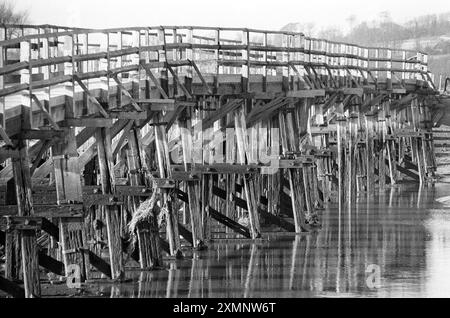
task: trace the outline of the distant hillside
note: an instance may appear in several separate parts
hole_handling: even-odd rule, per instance
[[[349,17],[348,21],[351,25],[350,31],[344,34],[342,29],[334,27],[318,30],[313,23],[290,23],[283,27],[281,30],[301,32],[310,35],[337,41],[343,41],[363,45],[374,45],[385,46],[422,51],[429,54],[429,68],[436,75],[450,76],[450,12],[437,15],[426,15],[413,18],[403,24],[394,23],[388,12],[381,12],[378,20],[370,21],[363,21],[356,24],[357,18],[356,16]]]
[[[429,54],[429,70],[436,76],[442,75],[444,77],[450,76],[450,29],[449,34],[439,36],[410,39],[395,43],[388,43],[388,45],[404,49],[419,50],[425,52]]]

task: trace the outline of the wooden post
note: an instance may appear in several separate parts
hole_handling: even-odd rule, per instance
[[[181,245],[178,230],[178,220],[172,205],[172,198],[167,189],[161,189],[162,195],[162,201],[166,208],[165,210],[166,214],[166,230],[169,243],[170,255],[174,256],[179,258],[183,256],[181,249]],[[160,178],[170,178],[171,174],[167,140],[167,136],[165,133],[165,128],[159,124],[159,114],[154,116],[155,131],[156,153],[159,168]]]
[[[373,194],[375,189],[374,168],[374,115],[371,113],[366,115],[366,171],[367,175],[366,178],[367,186],[366,191],[369,196]]]
[[[297,170],[292,169],[288,169],[288,179],[290,190],[290,194],[293,213],[294,222],[295,226],[295,230],[298,234],[306,229],[305,225],[304,210],[304,203],[305,199],[304,194],[303,177],[303,173],[301,169]],[[289,144],[289,140],[293,141],[291,140],[293,139],[288,137],[288,134],[293,134],[293,130],[288,131],[285,116],[282,111],[279,114],[279,118],[280,136],[283,155],[285,155],[290,151]],[[295,147],[293,144],[291,147]],[[295,151],[295,148],[292,150]]]
[[[347,159],[348,167],[347,171],[348,173],[348,204],[356,202],[357,186],[357,157],[358,153],[357,142],[358,142],[357,135],[358,117],[359,118],[357,114],[351,114],[349,120],[349,140],[348,145],[349,149],[348,154],[348,161]]]
[[[329,196],[328,186],[328,179],[326,165],[326,160],[328,159],[324,158],[318,158],[316,162],[316,168],[318,183],[318,185],[322,192],[323,196],[323,200],[326,201]],[[314,124],[318,126],[322,126],[325,124],[324,119],[323,108],[323,104],[315,104],[317,105],[312,105],[312,109],[314,109],[315,120]],[[310,134],[313,144],[320,150],[327,148],[326,141],[326,136],[323,134],[318,135],[314,135]]]
[[[0,121],[0,128],[5,129],[6,120],[5,111],[5,97],[0,97],[0,113],[2,117]],[[7,49],[2,46],[0,46],[0,68],[4,67],[7,61],[6,50]],[[6,28],[4,28],[0,33],[0,41],[6,40],[7,35],[6,34]],[[0,90],[4,89],[4,75],[0,75]]]
[[[379,143],[378,156],[378,166],[379,184],[379,188],[381,191],[385,190],[386,186],[386,162],[385,152],[386,148],[385,135],[385,128],[386,120],[384,116],[384,110],[382,113],[382,117],[378,119],[378,139]]]
[[[173,199],[168,189],[161,189],[162,197],[162,204],[166,207],[165,211],[166,215],[166,233],[169,243],[170,255],[180,258],[184,256],[181,251],[181,244],[179,236],[177,215],[173,209]],[[162,115],[158,113],[154,115],[153,120],[155,134],[156,154],[160,178],[171,178],[170,158],[169,155],[167,135],[165,127],[160,123]],[[168,98],[169,94],[168,72],[166,67],[160,69],[160,85],[161,89],[160,94],[164,98]],[[166,43],[164,27],[158,30],[158,39],[159,43]],[[165,49],[158,52],[158,57],[160,62],[166,62],[167,58]]]
[[[187,181],[187,191],[189,203],[189,211],[192,234],[193,240],[193,244],[194,248],[200,249],[204,247],[204,242],[201,219],[201,214],[199,202],[199,198],[195,195],[197,194],[195,183],[197,181]],[[181,138],[183,153],[183,161],[185,166],[186,172],[188,168],[188,164],[193,164],[192,147],[192,138],[191,131],[187,127],[186,121],[184,120],[178,122],[181,134]]]
[[[247,202],[247,207],[249,215],[250,227],[250,231],[253,238],[257,238],[261,236],[259,217],[257,209],[257,202],[255,196],[255,189],[253,180],[248,180],[246,176],[244,176],[244,189],[245,195]],[[246,139],[247,134],[245,127],[246,127],[244,111],[242,110],[235,112],[235,124],[237,141],[238,155],[238,160],[240,164],[245,164],[248,146]]]
[[[347,120],[344,118],[338,118],[337,121],[337,133],[338,163],[338,193],[339,213],[341,213],[345,205],[346,198],[345,195],[345,189],[346,185],[345,185],[346,155],[345,153],[346,147],[345,148],[346,124]]]
[[[225,215],[229,218],[233,220],[237,220],[237,212],[236,201],[232,199],[236,194],[236,186],[237,178],[235,174],[227,174],[227,182],[226,213]],[[236,147],[237,149],[236,140],[236,134],[234,129],[228,128],[225,133],[226,143],[226,147],[225,162],[228,164],[236,164]],[[225,120],[225,125],[233,123],[233,114],[228,114]],[[228,231],[227,233],[231,233],[233,231],[227,227]]]
[[[423,146],[422,137],[412,137],[412,143],[413,157],[415,158],[418,169],[419,175],[419,182],[421,187],[425,183],[426,179],[426,170],[422,148]],[[420,131],[419,104],[417,98],[411,102],[411,113],[413,126],[415,131]]]
[[[83,200],[81,185],[81,178],[78,163],[78,156],[74,128],[64,128],[64,140],[52,147],[52,155],[57,197],[57,204],[82,204]],[[83,264],[86,264],[82,252],[77,249],[85,247],[86,242],[79,241],[75,238],[83,237],[83,227],[81,223],[75,225],[75,223],[69,224],[61,219],[59,220],[60,234],[60,242],[62,250],[62,257],[66,271],[66,276],[69,275],[68,266],[72,264],[79,264],[82,275],[81,280],[86,279],[89,268]]]
[[[13,158],[12,160],[16,194],[18,211],[18,216],[33,216],[34,212],[32,198],[30,168],[27,143],[22,140],[18,140],[17,146],[20,156],[19,158]],[[20,232],[19,236],[21,240],[21,253],[25,295],[26,298],[40,297],[41,293],[39,277],[38,249],[35,230],[24,230]]]
[[[393,136],[394,128],[392,122],[392,112],[390,108],[390,103],[386,103],[385,107],[386,115],[385,113],[386,123],[386,137],[390,137],[386,139],[386,152],[388,163],[390,181],[390,185],[395,185],[397,177],[396,158],[396,153],[395,140],[391,137]],[[403,74],[404,77],[404,73]]]
[[[106,220],[106,225],[108,240],[110,264],[111,268],[111,277],[114,279],[122,279],[124,275],[124,267],[122,255],[122,243],[120,234],[120,218],[118,206],[110,205],[112,206],[102,205],[102,211]],[[111,144],[111,135],[110,128],[97,128],[95,134],[97,145],[98,161],[100,172],[100,179],[103,194],[115,194],[115,177],[113,169],[113,162]]]
[[[4,248],[5,252],[5,264],[4,275],[6,279],[13,280],[20,280],[21,270],[20,255],[21,251],[20,246],[20,239],[18,231],[14,230],[5,230],[5,244]]]
[[[81,184],[80,168],[78,164],[78,155],[75,134],[75,128],[71,127],[63,127],[64,135],[64,139],[53,145],[51,152],[53,161],[54,173],[58,204],[82,204],[83,200]],[[76,264],[80,266],[81,278],[82,281],[88,277],[89,268],[87,255],[85,257],[81,249],[86,248],[87,243],[84,236],[84,228],[81,222],[77,224],[73,223],[69,224],[62,219],[59,220],[60,234],[60,242],[62,250],[62,257],[65,267],[67,277],[70,274],[68,270],[70,264]],[[72,79],[66,100],[65,109],[65,118],[75,118],[75,84]],[[74,37],[65,37],[67,50],[71,52],[71,56],[74,57]],[[72,58],[71,64],[71,68],[65,67],[64,71],[66,75],[71,75],[75,72],[74,68],[75,64]]]
[[[139,249],[139,257],[140,267],[143,269],[162,265],[162,256],[160,248],[158,230],[156,222],[153,218],[149,220],[143,220],[138,223],[136,231]],[[143,179],[144,177],[140,171],[142,170],[142,158],[140,158],[140,152],[138,138],[140,132],[136,129],[132,129],[128,137],[128,142],[127,159],[130,177],[130,185],[134,186],[143,185],[145,184]],[[139,197],[132,197],[131,200],[134,212],[139,208],[140,202]]]

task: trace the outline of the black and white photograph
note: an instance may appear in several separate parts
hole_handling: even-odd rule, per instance
[[[282,306],[300,314],[305,306],[326,307],[325,300],[415,298],[450,298],[450,1],[269,0],[76,0],[0,0],[0,308],[21,298],[21,307],[46,302],[56,298],[74,310],[83,310],[80,301],[141,298],[149,313],[161,308],[167,313],[206,316],[218,313],[281,313]],[[318,302],[288,302],[302,298],[326,299]],[[132,316],[134,308],[122,303]]]

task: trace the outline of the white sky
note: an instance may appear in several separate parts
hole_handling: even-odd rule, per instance
[[[314,21],[319,27],[328,26],[347,26],[346,18],[352,14],[356,14],[359,20],[370,20],[376,18],[381,11],[390,11],[392,18],[397,22],[402,22],[413,16],[434,13],[442,13],[450,11],[450,0],[322,0],[172,0],[78,0],[74,1],[66,0],[13,0],[17,9],[28,9],[30,13],[30,19],[32,23],[40,24],[44,23],[92,28],[102,28],[126,26],[187,25],[246,27],[273,30],[277,30],[288,23],[293,22],[307,22]]]

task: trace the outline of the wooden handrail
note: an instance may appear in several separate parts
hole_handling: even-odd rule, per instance
[[[386,49],[394,51],[414,53],[419,53],[424,55],[428,55],[424,52],[405,49],[394,49],[383,47],[364,46],[346,42],[340,42],[310,37],[305,36],[303,33],[297,32],[252,29],[242,28],[220,27],[188,26],[159,26],[155,27],[149,26],[147,27],[133,27],[115,28],[97,29],[75,28],[70,28],[66,27],[66,29],[72,29],[69,31],[29,35],[8,40],[0,41],[0,46],[10,45],[34,39],[50,37],[58,37],[90,33],[113,33],[131,31],[156,30],[160,30],[161,28],[169,30],[191,30],[189,29],[198,30],[223,31],[237,31],[253,33],[286,35],[291,36],[301,36],[306,40],[320,42],[337,45],[343,45],[361,49],[367,49],[371,50],[378,49]],[[12,28],[20,28],[22,25],[8,25]],[[222,39],[225,41],[232,41],[230,40]],[[212,37],[211,40],[215,40]],[[57,27],[60,28],[65,28],[63,27]]]
[[[328,75],[336,71],[336,75],[363,77],[377,78],[380,72],[386,72],[386,77],[392,78],[392,72],[412,75],[419,74],[422,78],[429,77],[427,70],[427,56],[415,51],[397,50],[386,48],[369,48],[355,45],[305,37],[302,33],[235,28],[200,27],[194,26],[159,26],[157,27],[135,27],[104,29],[72,29],[67,31],[28,35],[0,42],[0,48],[12,48],[20,50],[20,61],[7,61],[5,54],[0,69],[0,78],[3,84],[0,88],[0,98],[25,90],[39,89],[72,81],[75,76],[81,80],[115,76],[123,73],[139,71],[142,64],[139,60],[146,54],[159,54],[164,53],[167,64],[173,67],[183,67],[192,65],[189,61],[169,58],[173,51],[178,54],[188,50],[200,55],[191,59],[200,68],[212,62],[219,66],[245,69],[248,77],[249,68],[283,68],[283,75],[287,75],[291,65],[296,66],[313,67],[312,71],[316,74],[316,67]],[[62,64],[72,64],[72,70],[65,68],[65,74],[37,80],[29,79],[33,83],[28,83],[28,75],[37,73],[33,70]],[[198,43],[207,37],[200,36],[197,40],[193,30],[216,30],[216,38],[208,38],[209,44]],[[80,69],[75,66],[89,61],[95,61],[106,63],[106,69]],[[40,46],[56,45],[71,48],[67,50],[59,46],[55,52],[57,56],[46,54],[40,59]],[[5,86],[4,76],[21,71],[21,83]],[[220,31],[231,31],[242,32],[241,36],[243,40],[227,40],[220,37]],[[290,41],[284,37],[272,43],[267,43],[267,34],[300,37],[300,41]],[[166,68],[165,60],[149,60],[144,64],[148,68]],[[264,43],[250,42],[250,33],[264,33]],[[124,34],[132,35],[132,43],[125,45],[122,38]],[[80,39],[78,35],[91,35],[88,40]],[[97,42],[99,49],[92,49],[92,41]],[[392,52],[401,52],[403,57],[393,56]],[[104,39],[97,39],[95,34],[103,34]],[[125,64],[123,56],[132,56]],[[112,39],[118,36],[119,46]],[[414,52],[414,57],[408,56],[407,52]],[[174,38],[174,42],[168,41],[168,36]],[[51,38],[59,38],[56,42],[52,42]],[[188,30],[184,38],[182,32]],[[35,57],[36,49],[39,54]],[[33,43],[36,39],[40,43]],[[154,35],[151,30],[157,31]],[[380,54],[385,51],[385,55]]]

